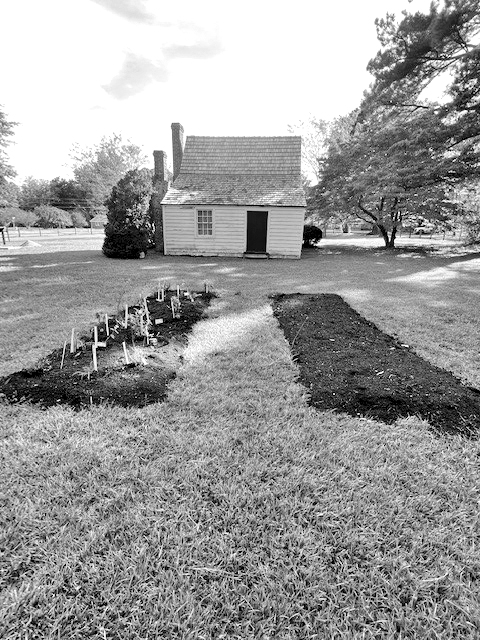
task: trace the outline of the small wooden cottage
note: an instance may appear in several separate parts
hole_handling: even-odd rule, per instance
[[[182,126],[176,122],[172,126],[173,158],[173,183],[169,185],[161,202],[163,213],[163,252],[168,255],[230,256],[286,258],[300,258],[301,252],[306,202],[301,180],[301,138],[293,136],[283,137],[210,137],[188,136],[184,146]],[[166,184],[160,173],[166,171],[166,155],[162,152],[154,152],[157,182]]]

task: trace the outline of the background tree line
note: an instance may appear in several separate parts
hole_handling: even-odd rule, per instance
[[[14,218],[15,224],[21,226],[64,227],[73,226],[80,227],[87,226],[92,218],[99,213],[107,213],[106,202],[110,196],[112,189],[127,172],[145,165],[147,158],[140,147],[116,134],[102,138],[100,142],[92,147],[74,146],[70,154],[73,176],[70,180],[56,176],[53,180],[39,179],[29,175],[19,186],[13,182],[16,172],[9,162],[6,149],[13,136],[16,123],[8,120],[4,112],[0,108],[0,224],[10,224]]]

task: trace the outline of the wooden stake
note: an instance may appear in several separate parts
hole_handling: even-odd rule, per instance
[[[98,370],[97,365],[97,357],[96,348],[95,344],[92,344],[92,354],[93,366],[93,370],[96,371]]]
[[[175,318],[175,310],[173,298],[171,300],[171,309],[173,318]]]
[[[180,288],[178,284],[177,285],[177,296],[179,299],[180,295]]]
[[[126,303],[125,308],[125,328],[129,327],[128,326],[128,306]]]
[[[109,326],[109,319],[108,314],[105,314],[105,325],[106,335],[108,336],[110,335]]]
[[[150,322],[150,319],[148,307],[147,303],[147,299],[145,298],[144,299],[145,310],[147,326]]]
[[[97,347],[98,341],[98,330],[97,326],[94,326],[94,332],[93,330],[94,336],[94,341],[95,347]]]
[[[75,330],[76,329],[72,328],[70,346],[70,353],[73,354],[76,352],[75,337]]]
[[[144,328],[143,313],[140,317],[140,334],[143,335],[144,335],[145,331]]]
[[[65,341],[64,344],[62,356],[61,362],[60,369],[63,369],[64,360],[66,351],[67,341]]]
[[[125,358],[125,362],[127,365],[131,363],[130,362],[127,349],[126,344],[127,343],[123,342],[123,347]]]

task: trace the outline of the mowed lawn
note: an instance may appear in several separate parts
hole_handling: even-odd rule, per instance
[[[436,437],[415,417],[390,425],[328,413],[321,414],[308,407],[289,348],[272,314],[267,295],[274,292],[338,292],[358,311],[438,365],[480,388],[478,311],[480,291],[480,254],[439,244],[441,255],[421,251],[418,244],[390,254],[380,249],[380,240],[328,239],[299,261],[249,261],[240,259],[147,257],[144,261],[109,261],[100,254],[100,237],[47,240],[42,247],[0,253],[1,298],[0,367],[6,373],[31,364],[67,339],[73,326],[85,331],[98,313],[112,311],[152,290],[159,278],[200,288],[207,279],[221,295],[191,335],[184,363],[165,403],[137,410],[102,407],[76,413],[64,407],[43,411],[35,407],[1,405],[2,485],[0,636],[11,638],[474,638],[480,637],[479,551],[480,447],[477,441]]]

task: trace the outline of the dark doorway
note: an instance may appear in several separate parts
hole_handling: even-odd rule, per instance
[[[247,242],[246,251],[249,253],[266,253],[267,237],[267,221],[268,211],[247,211]]]

